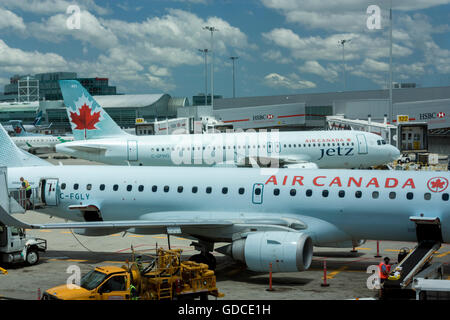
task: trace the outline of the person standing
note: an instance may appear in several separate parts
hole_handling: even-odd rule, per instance
[[[389,265],[390,259],[389,257],[385,257],[381,263],[380,261],[379,267],[379,271],[380,283],[383,283],[389,276],[391,268],[391,267],[390,263]]]
[[[21,187],[26,193],[26,208],[24,209],[30,209],[32,208],[32,204],[30,200],[31,194],[32,194],[32,190],[30,185],[29,182],[22,177],[20,179],[21,183]]]

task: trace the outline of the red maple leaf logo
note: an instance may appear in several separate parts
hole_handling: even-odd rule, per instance
[[[441,179],[437,179],[437,180],[431,182],[431,188],[436,189],[440,189],[444,187],[445,186],[445,182],[440,180]]]
[[[14,128],[14,131],[18,134],[20,134],[22,130],[21,128],[17,126],[17,127]]]
[[[95,112],[91,114],[92,109],[86,104],[84,104],[79,110],[79,115],[75,112],[70,112],[71,120],[76,126],[75,129],[80,130],[94,130],[96,129],[95,124],[99,122],[100,112]]]
[[[433,178],[428,181],[428,188],[433,192],[439,193],[440,192],[444,191],[448,186],[448,180],[445,178],[439,177],[435,177],[437,178]]]

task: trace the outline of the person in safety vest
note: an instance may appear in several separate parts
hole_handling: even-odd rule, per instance
[[[391,267],[390,263],[389,265],[390,259],[389,257],[385,257],[383,263],[382,261],[379,265],[379,272],[380,282],[383,283],[389,276],[391,268]]]
[[[130,294],[131,300],[138,300],[139,298],[138,293],[136,287],[132,284],[130,284]]]
[[[31,194],[32,194],[32,190],[30,185],[29,182],[22,177],[20,178],[21,184],[21,188],[25,190],[26,192],[26,209],[28,209],[32,208],[32,204],[30,200]]]

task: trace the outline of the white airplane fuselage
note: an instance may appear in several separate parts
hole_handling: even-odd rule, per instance
[[[46,149],[54,150],[55,146],[62,143],[66,141],[73,141],[73,137],[69,136],[61,137],[46,135],[32,135],[28,136],[19,136],[11,137],[12,141],[20,148],[27,151],[34,151],[39,150]]]
[[[91,206],[97,208],[102,221],[126,220],[203,219],[216,219],[239,221],[243,219],[274,219],[281,218],[298,220],[308,225],[304,231],[310,235],[315,245],[322,245],[358,239],[368,239],[402,241],[416,241],[415,225],[409,218],[413,216],[434,217],[440,218],[443,241],[450,242],[450,211],[448,186],[450,175],[446,172],[420,172],[345,170],[315,170],[235,168],[132,167],[96,166],[53,166],[49,167],[32,167],[8,168],[8,182],[11,189],[20,187],[19,177],[25,177],[33,187],[42,186],[47,204],[43,212],[73,221],[85,221],[82,211],[76,208]],[[234,233],[232,228],[215,228],[187,227],[182,230],[184,234],[201,236],[212,241],[231,241]],[[134,233],[157,233],[162,231],[139,229]]]
[[[260,158],[260,164],[270,164],[274,159],[285,164],[312,163],[321,168],[365,168],[390,162],[398,158],[400,154],[397,148],[385,143],[380,136],[371,133],[356,131],[298,131],[296,132],[255,132],[182,135],[152,136],[140,136],[122,135],[114,137],[99,139],[79,140],[56,146],[57,152],[80,158],[114,165],[161,166],[185,165],[192,166],[212,166],[225,163],[230,164],[240,164],[248,158]]]

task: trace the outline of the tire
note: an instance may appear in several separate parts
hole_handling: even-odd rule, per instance
[[[31,266],[37,264],[39,261],[39,254],[37,250],[35,249],[31,249],[27,252],[26,259],[26,263]]]

